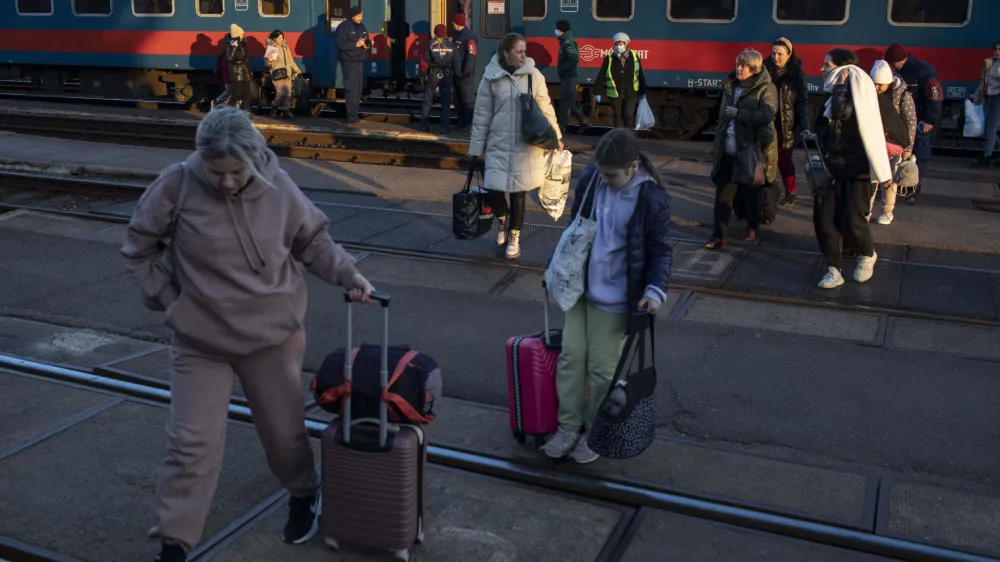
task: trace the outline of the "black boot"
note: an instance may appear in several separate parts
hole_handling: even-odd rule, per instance
[[[156,557],[155,562],[186,562],[187,560],[186,554],[182,547],[178,545],[164,543],[160,554]]]
[[[319,518],[321,510],[321,502],[319,493],[304,498],[290,497],[289,504],[289,515],[282,534],[283,542],[294,544],[300,544],[309,540],[314,536],[318,529]]]

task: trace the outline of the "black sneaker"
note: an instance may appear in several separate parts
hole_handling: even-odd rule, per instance
[[[972,163],[973,166],[980,167],[990,167],[992,163],[991,163],[990,159],[980,156],[975,159]]]
[[[163,544],[162,547],[161,553],[156,557],[155,562],[186,562],[187,560],[186,554],[181,546],[173,544]]]
[[[289,501],[289,514],[287,522],[282,533],[283,542],[294,544],[301,544],[311,539],[318,530],[319,517],[321,509],[319,493],[310,496],[301,498],[291,497]]]
[[[780,203],[781,206],[788,207],[794,206],[796,201],[796,195],[793,193],[786,193],[786,194]]]

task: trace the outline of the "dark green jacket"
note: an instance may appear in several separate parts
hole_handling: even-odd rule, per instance
[[[736,105],[738,112],[735,129],[737,146],[737,151],[753,143],[759,144],[763,152],[765,179],[769,184],[775,180],[777,172],[777,137],[774,122],[778,101],[777,91],[765,69],[752,78],[751,84],[740,97]],[[729,124],[732,119],[725,114],[725,108],[731,104],[735,90],[738,84],[733,70],[725,80],[713,150],[713,166],[712,177],[714,182],[725,152],[725,142]]]
[[[560,46],[558,54],[558,65],[557,70],[559,78],[572,78],[578,76],[579,64],[579,51],[578,44],[570,32],[566,32],[559,37]]]

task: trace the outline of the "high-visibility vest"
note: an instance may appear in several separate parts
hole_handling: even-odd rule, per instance
[[[619,96],[611,71],[612,57],[617,54],[613,51],[607,54],[608,61],[606,74],[607,94],[607,98],[618,98]],[[639,92],[639,73],[641,70],[641,64],[638,56],[635,51],[630,49],[629,51],[634,60],[633,91]]]

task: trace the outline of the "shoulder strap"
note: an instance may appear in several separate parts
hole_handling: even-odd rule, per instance
[[[186,199],[190,181],[190,169],[186,162],[182,162],[182,180],[177,200],[175,203],[172,215],[170,230],[171,238],[176,233],[178,220],[181,213],[181,209]]]

